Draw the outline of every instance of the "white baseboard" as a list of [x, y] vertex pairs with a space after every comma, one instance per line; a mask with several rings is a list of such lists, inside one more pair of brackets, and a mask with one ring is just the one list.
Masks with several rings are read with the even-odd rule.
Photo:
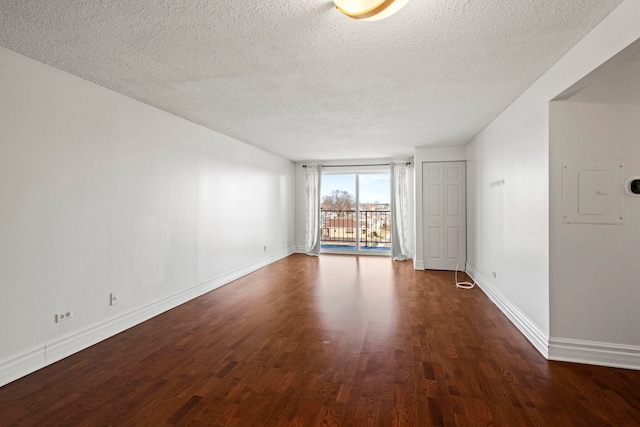
[[623, 345], [617, 344], [558, 338], [551, 338], [549, 345], [549, 360], [563, 361], [629, 369], [640, 370], [640, 346]]
[[477, 285], [490, 299], [524, 335], [545, 358], [548, 358], [549, 350], [549, 338], [533, 324], [529, 318], [524, 314], [477, 272], [472, 267], [467, 264], [466, 269], [467, 274], [472, 278]]
[[149, 303], [95, 324], [52, 339], [32, 348], [0, 360], [0, 387], [95, 344], [204, 294], [290, 255], [296, 252], [296, 247], [294, 246], [271, 255], [255, 262], [210, 279], [192, 287]]
[[478, 286], [525, 336], [543, 356], [549, 360], [588, 364], [602, 366], [640, 370], [640, 346], [636, 346], [578, 340], [552, 337], [548, 338], [516, 307], [508, 301], [505, 297], [467, 263], [466, 267], [467, 273], [471, 276]]
[[1, 386], [18, 379], [47, 365], [45, 358], [45, 346], [42, 344], [6, 358], [0, 360], [0, 386]]
[[424, 270], [424, 263], [425, 262], [414, 259], [413, 261], [414, 269], [415, 270]]

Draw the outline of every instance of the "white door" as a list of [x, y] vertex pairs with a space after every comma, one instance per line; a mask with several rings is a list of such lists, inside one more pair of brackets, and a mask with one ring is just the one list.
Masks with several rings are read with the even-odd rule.
[[454, 270], [457, 265], [459, 269], [464, 270], [466, 261], [466, 193], [465, 162], [423, 163], [423, 248], [425, 269]]

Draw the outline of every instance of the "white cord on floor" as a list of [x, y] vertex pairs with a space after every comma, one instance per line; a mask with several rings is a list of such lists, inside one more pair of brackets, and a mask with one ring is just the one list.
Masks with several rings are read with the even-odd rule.
[[456, 265], [455, 276], [456, 287], [458, 288], [467, 289], [472, 289], [475, 285], [475, 281], [472, 283], [467, 281], [461, 282], [458, 281], [458, 265]]

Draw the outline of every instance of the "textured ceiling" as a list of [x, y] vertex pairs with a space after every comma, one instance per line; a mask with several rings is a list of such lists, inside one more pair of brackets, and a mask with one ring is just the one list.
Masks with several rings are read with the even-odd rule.
[[296, 0], [275, 2], [262, 0], [120, 0], [98, 1], [76, 0], [4, 0], [0, 2], [0, 45], [29, 57], [292, 160], [320, 160], [409, 156], [417, 146], [464, 144], [491, 121], [623, 0], [411, 0], [403, 10], [384, 21], [364, 22], [352, 21], [335, 10], [330, 0]]

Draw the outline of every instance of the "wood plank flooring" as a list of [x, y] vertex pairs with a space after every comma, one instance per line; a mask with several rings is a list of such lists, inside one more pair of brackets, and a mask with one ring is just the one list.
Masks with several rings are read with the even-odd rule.
[[320, 256], [293, 255], [26, 377], [0, 388], [0, 425], [59, 426], [160, 426], [164, 425], [227, 426], [631, 426], [640, 424], [640, 372], [634, 371], [546, 361], [479, 289], [465, 290], [455, 288], [453, 273], [414, 271], [410, 262], [393, 262], [386, 257]]

